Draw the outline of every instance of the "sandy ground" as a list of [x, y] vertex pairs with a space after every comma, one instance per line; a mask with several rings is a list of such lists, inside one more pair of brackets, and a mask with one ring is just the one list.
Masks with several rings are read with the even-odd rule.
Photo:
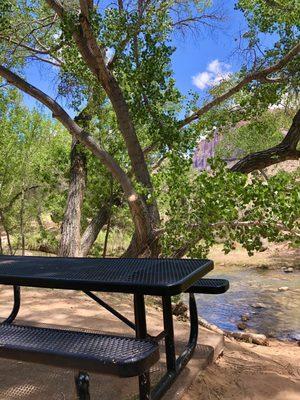
[[[113, 316], [81, 293], [76, 291], [22, 288], [22, 298], [20, 312], [16, 321], [19, 324], [39, 325], [51, 327], [95, 331], [121, 335], [133, 335], [132, 331]], [[74, 400], [74, 371], [10, 360], [0, 358], [0, 400]], [[193, 358], [180, 377], [165, 400], [179, 399], [176, 393], [182, 393], [182, 389], [189, 386], [200, 370], [204, 368], [214, 358], [214, 352], [219, 355], [223, 348], [223, 339], [220, 335], [214, 334], [201, 328], [199, 335], [199, 343]], [[133, 400], [138, 390], [137, 378], [124, 379], [100, 374], [91, 374], [91, 398], [95, 400]], [[132, 320], [133, 316], [132, 296], [115, 293], [102, 293], [101, 298], [117, 309], [123, 315]], [[156, 335], [163, 329], [161, 308], [151, 298], [147, 296], [147, 320], [149, 334]], [[175, 319], [175, 326], [176, 348], [177, 354], [181, 353], [189, 337], [189, 324]], [[12, 288], [0, 285], [0, 313], [1, 317], [9, 315], [12, 304]], [[151, 370], [151, 381], [156, 383], [165, 371], [165, 361], [163, 344], [160, 348], [161, 358], [159, 363], [155, 364]]]
[[215, 364], [211, 365], [204, 371], [200, 373], [192, 386], [186, 393], [182, 400], [300, 400], [300, 347], [296, 344], [277, 342], [279, 341], [272, 341], [269, 347], [259, 346], [227, 340], [223, 356], [218, 359]]
[[[192, 386], [184, 396], [182, 400], [300, 400], [300, 347], [295, 344], [284, 343], [273, 340], [269, 347], [259, 346], [227, 340], [223, 357], [219, 358], [216, 363], [210, 366], [199, 374]], [[124, 326], [86, 297], [77, 292], [69, 291], [39, 290], [23, 288], [22, 305], [18, 319], [19, 323], [47, 324], [59, 326], [70, 326], [86, 329], [108, 331], [118, 334], [127, 333]], [[52, 400], [73, 400], [73, 371], [61, 371], [37, 365], [33, 366], [23, 363], [0, 360], [0, 400], [38, 400], [45, 398]], [[108, 378], [100, 376], [92, 376], [92, 393], [95, 399], [100, 398], [104, 400], [129, 399], [131, 393], [136, 391], [136, 380], [121, 381], [116, 378]], [[131, 296], [104, 294], [103, 297], [128, 317], [132, 318]], [[161, 330], [161, 313], [152, 305], [148, 306], [149, 327], [153, 335]], [[10, 309], [11, 289], [0, 287], [1, 301], [1, 316], [7, 315]], [[187, 324], [176, 320], [176, 330], [178, 337], [185, 343], [187, 335]], [[178, 383], [183, 387], [187, 382], [182, 375]], [[111, 387], [115, 387], [114, 394], [111, 393]], [[194, 376], [201, 367], [199, 364]]]
[[214, 260], [216, 267], [217, 265], [224, 266], [234, 266], [261, 267], [273, 268], [276, 269], [282, 267], [293, 267], [300, 268], [300, 248], [293, 248], [287, 243], [281, 243], [277, 244], [273, 243], [266, 243], [265, 248], [266, 250], [261, 252], [257, 252], [252, 256], [249, 257], [247, 251], [240, 245], [236, 243], [236, 250], [232, 251], [228, 254], [224, 254], [222, 245], [220, 244], [213, 246], [207, 258]]

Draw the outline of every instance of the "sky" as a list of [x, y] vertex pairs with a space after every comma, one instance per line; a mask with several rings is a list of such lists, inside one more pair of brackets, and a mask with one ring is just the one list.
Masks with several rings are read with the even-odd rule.
[[[177, 86], [183, 94], [187, 94], [191, 90], [198, 92], [200, 97], [204, 97], [207, 90], [212, 86], [228, 76], [233, 72], [238, 70], [241, 64], [241, 59], [236, 55], [235, 51], [238, 45], [238, 39], [241, 32], [245, 32], [246, 28], [246, 23], [242, 14], [238, 11], [234, 9], [234, 0], [219, 1], [214, 0], [214, 5], [217, 6], [221, 5], [222, 13], [224, 20], [219, 29], [204, 29], [196, 35], [183, 36], [179, 33], [174, 36], [172, 44], [177, 48], [172, 58], [172, 67], [177, 84]], [[26, 69], [27, 80], [41, 89], [50, 95], [55, 96], [55, 78], [52, 67], [39, 67], [36, 65], [32, 65]], [[31, 108], [37, 105], [36, 101], [25, 95], [24, 100], [27, 105]]]
[[192, 89], [201, 92], [205, 89], [223, 74], [229, 73], [237, 70], [240, 66], [240, 60], [233, 56], [234, 51], [237, 44], [235, 40], [238, 38], [241, 31], [245, 31], [246, 25], [243, 15], [238, 11], [233, 9], [235, 1], [229, 0], [220, 2], [227, 5], [222, 5], [222, 15], [224, 18], [224, 22], [220, 24], [220, 28], [212, 30], [202, 30], [199, 35], [189, 38], [180, 37], [178, 34], [174, 40], [177, 51], [174, 53], [172, 63], [178, 87], [185, 93]]

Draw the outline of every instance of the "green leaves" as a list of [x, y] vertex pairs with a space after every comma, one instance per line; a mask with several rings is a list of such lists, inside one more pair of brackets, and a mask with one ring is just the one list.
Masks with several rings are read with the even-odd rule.
[[12, 5], [11, 1], [7, 0], [2, 0], [0, 6], [0, 25], [1, 31], [4, 30], [9, 27], [11, 23], [10, 18], [10, 14], [12, 10]]
[[179, 249], [187, 248], [187, 255], [193, 257], [204, 257], [214, 243], [223, 242], [225, 254], [234, 248], [236, 242], [241, 243], [250, 255], [262, 247], [261, 238], [267, 238], [271, 241], [293, 240], [295, 231], [299, 231], [300, 204], [299, 200], [300, 190], [294, 174], [280, 173], [272, 177], [266, 182], [260, 175], [254, 176], [250, 179], [244, 175], [230, 172], [221, 161], [217, 159], [211, 160], [211, 172], [204, 171], [199, 174], [185, 168], [178, 167], [183, 163], [178, 159], [173, 158], [164, 172], [167, 182], [167, 187], [161, 199], [166, 208], [165, 229], [166, 233], [163, 239], [164, 252], [169, 256], [175, 256]]
[[243, 11], [251, 24], [256, 26], [263, 32], [267, 32], [272, 33], [277, 32], [289, 26], [299, 26], [300, 14], [300, 8], [299, 1], [295, 0], [273, 0], [269, 1], [259, 0], [239, 0], [236, 7]]
[[25, 202], [22, 207], [22, 216], [25, 228], [25, 236], [31, 236], [34, 230], [33, 224], [40, 212], [55, 215], [60, 214], [60, 219], [65, 206], [66, 172], [69, 162], [69, 152], [70, 140], [68, 135], [60, 125], [52, 122], [45, 116], [34, 110], [30, 111], [23, 106], [20, 99], [15, 90], [8, 89], [1, 92], [0, 99], [0, 209], [2, 217], [5, 222], [5, 229], [12, 235], [17, 245], [20, 233], [21, 197], [20, 193], [25, 190]]

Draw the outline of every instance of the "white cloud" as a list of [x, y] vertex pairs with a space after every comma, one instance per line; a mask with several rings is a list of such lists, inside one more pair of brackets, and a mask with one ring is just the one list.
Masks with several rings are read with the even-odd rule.
[[201, 89], [203, 89], [210, 85], [211, 80], [211, 76], [212, 74], [206, 71], [204, 72], [202, 72], [197, 75], [192, 77], [193, 83], [196, 86]]
[[217, 59], [211, 61], [207, 66], [206, 71], [201, 72], [195, 76], [192, 77], [192, 81], [195, 86], [202, 90], [208, 87], [211, 87], [216, 85], [222, 81], [228, 79], [231, 73], [231, 65], [221, 62]]

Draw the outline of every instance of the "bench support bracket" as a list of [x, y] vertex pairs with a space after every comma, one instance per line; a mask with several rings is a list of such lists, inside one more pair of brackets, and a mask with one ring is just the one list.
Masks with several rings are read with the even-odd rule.
[[20, 308], [21, 300], [20, 288], [19, 286], [15, 286], [13, 287], [14, 297], [14, 301], [13, 308], [10, 314], [2, 323], [5, 324], [3, 323], [9, 324], [13, 322], [17, 316]]

